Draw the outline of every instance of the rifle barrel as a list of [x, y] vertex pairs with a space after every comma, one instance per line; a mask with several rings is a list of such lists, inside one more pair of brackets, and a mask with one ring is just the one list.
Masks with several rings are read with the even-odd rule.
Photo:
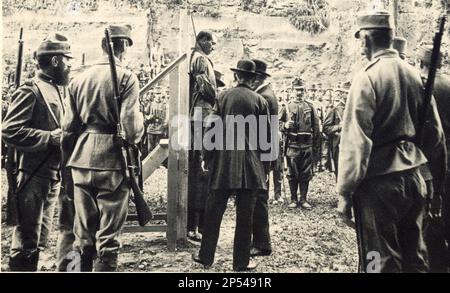
[[15, 80], [14, 83], [16, 88], [18, 88], [20, 86], [21, 82], [22, 68], [23, 58], [23, 28], [21, 28], [20, 31], [19, 35], [19, 39], [18, 44], [19, 42], [18, 51], [18, 59], [15, 76]]

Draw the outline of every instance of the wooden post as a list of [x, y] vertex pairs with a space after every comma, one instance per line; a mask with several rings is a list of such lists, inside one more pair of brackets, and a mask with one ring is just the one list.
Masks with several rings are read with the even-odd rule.
[[398, 34], [399, 28], [398, 29], [399, 18], [399, 0], [394, 0], [393, 3], [393, 13], [395, 26], [395, 30]]
[[175, 251], [176, 247], [178, 222], [178, 157], [177, 151], [173, 147], [172, 139], [177, 139], [175, 136], [178, 130], [178, 123], [174, 119], [178, 114], [178, 102], [180, 98], [179, 85], [179, 69], [178, 67], [170, 73], [169, 79], [170, 87], [169, 112], [169, 146], [168, 169], [168, 176], [167, 184], [168, 188], [167, 219], [167, 243], [169, 251]]
[[[178, 220], [177, 235], [178, 240], [187, 240], [187, 210], [188, 178], [188, 150], [183, 148], [178, 151], [179, 168], [178, 177], [178, 207], [177, 216]], [[186, 59], [183, 63], [180, 64], [178, 73], [179, 75], [179, 90], [178, 113], [181, 117], [186, 117], [179, 121], [179, 132], [180, 138], [185, 140], [189, 138], [190, 134], [190, 123], [188, 119], [189, 115], [189, 87], [188, 70], [190, 60]], [[180, 29], [179, 50], [180, 54], [184, 53], [189, 57], [190, 44], [191, 44], [188, 31], [189, 21], [186, 9], [182, 9], [180, 12]], [[180, 123], [185, 123], [182, 126]]]

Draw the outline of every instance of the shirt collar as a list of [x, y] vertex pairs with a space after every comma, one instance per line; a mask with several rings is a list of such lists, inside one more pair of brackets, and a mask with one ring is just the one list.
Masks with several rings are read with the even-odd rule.
[[390, 58], [399, 57], [399, 55], [397, 51], [393, 49], [389, 48], [390, 49], [386, 49], [379, 51], [372, 56], [372, 60], [379, 58]]

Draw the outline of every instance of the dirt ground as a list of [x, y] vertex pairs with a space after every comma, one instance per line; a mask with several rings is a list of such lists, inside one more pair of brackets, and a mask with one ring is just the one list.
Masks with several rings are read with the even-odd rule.
[[[311, 184], [309, 199], [314, 208], [310, 212], [298, 209], [288, 209], [286, 205], [270, 205], [270, 229], [272, 238], [273, 252], [270, 257], [260, 257], [255, 260], [259, 263], [257, 272], [271, 273], [286, 272], [356, 272], [357, 264], [357, 249], [354, 231], [344, 225], [336, 215], [337, 196], [334, 190], [334, 175], [325, 171], [315, 176]], [[176, 252], [168, 252], [164, 233], [152, 233], [122, 234], [121, 239], [123, 245], [119, 259], [119, 271], [124, 272], [230, 272], [232, 268], [232, 251], [235, 220], [235, 210], [231, 199], [222, 223], [221, 231], [214, 265], [208, 271], [191, 260], [191, 254], [199, 249], [199, 245], [189, 242], [178, 248]], [[149, 202], [156, 211], [164, 210], [167, 176], [167, 171], [161, 167], [147, 182], [145, 187]], [[49, 249], [43, 252], [39, 266], [41, 271], [55, 271], [56, 267], [55, 263], [57, 230], [51, 236]], [[1, 237], [1, 270], [7, 271], [7, 259], [12, 233], [12, 229], [2, 224]], [[6, 181], [5, 174], [2, 169], [2, 210], [3, 212], [6, 193]]]

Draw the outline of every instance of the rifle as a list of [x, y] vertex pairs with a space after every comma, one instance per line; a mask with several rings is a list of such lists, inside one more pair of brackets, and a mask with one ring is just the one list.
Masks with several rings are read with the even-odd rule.
[[423, 142], [423, 134], [425, 125], [428, 114], [432, 96], [436, 73], [437, 71], [442, 40], [446, 20], [446, 16], [444, 14], [440, 20], [439, 24], [439, 28], [435, 35], [433, 43], [433, 49], [431, 57], [429, 71], [424, 93], [424, 105], [422, 115], [419, 116], [419, 122], [418, 137], [420, 142]]
[[126, 141], [120, 117], [120, 110], [119, 101], [121, 98], [118, 81], [114, 54], [113, 49], [113, 44], [111, 39], [109, 30], [105, 28], [105, 35], [108, 54], [112, 80], [114, 96], [113, 111], [116, 118], [116, 144], [119, 149], [120, 147], [120, 161], [125, 180], [128, 181], [133, 192], [133, 200], [135, 204], [139, 225], [144, 226], [151, 220], [152, 214], [144, 198], [144, 193], [140, 188], [137, 174], [140, 165], [139, 160], [138, 150], [136, 146], [130, 144]]
[[[17, 175], [17, 151], [11, 146], [7, 146], [7, 160], [5, 165], [7, 176], [8, 187], [7, 198], [7, 210], [6, 221], [7, 225], [14, 226], [18, 224], [19, 216], [18, 205], [16, 193]], [[18, 58], [16, 69], [15, 80], [15, 88], [17, 89], [21, 86], [21, 81], [23, 58], [23, 28], [21, 27], [19, 35]]]

